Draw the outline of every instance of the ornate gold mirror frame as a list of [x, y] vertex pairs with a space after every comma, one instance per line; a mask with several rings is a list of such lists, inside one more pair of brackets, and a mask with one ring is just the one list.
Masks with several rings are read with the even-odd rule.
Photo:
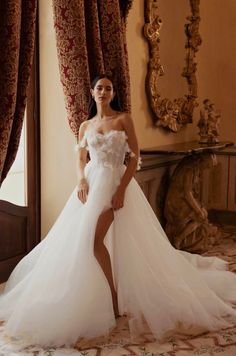
[[149, 55], [148, 70], [146, 78], [146, 90], [152, 111], [153, 111], [154, 115], [153, 121], [155, 126], [161, 126], [173, 132], [179, 131], [182, 126], [188, 123], [191, 123], [194, 109], [197, 105], [197, 85], [196, 74], [197, 64], [195, 61], [195, 55], [202, 41], [199, 32], [199, 25], [200, 21], [199, 6], [200, 0], [190, 0], [191, 15], [186, 18], [188, 22], [184, 26], [186, 37], [186, 41], [185, 48], [186, 52], [185, 65], [183, 69], [182, 76], [186, 78], [188, 86], [188, 94], [185, 95], [172, 101], [167, 98], [162, 98], [159, 90], [158, 89], [158, 81], [159, 77], [164, 75], [164, 69], [160, 60], [160, 32], [162, 24], [162, 21], [159, 14], [158, 4], [158, 0], [145, 0], [145, 14], [144, 35], [148, 41], [149, 45]]

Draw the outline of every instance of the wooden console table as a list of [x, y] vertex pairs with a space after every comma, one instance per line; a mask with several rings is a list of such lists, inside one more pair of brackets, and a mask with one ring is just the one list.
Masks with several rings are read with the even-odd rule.
[[215, 144], [200, 144], [196, 141], [180, 143], [169, 145], [153, 147], [141, 150], [142, 156], [161, 155], [179, 156], [181, 158], [171, 177], [165, 201], [164, 209], [164, 214], [166, 221], [165, 230], [171, 242], [176, 248], [198, 253], [205, 252], [220, 236], [218, 228], [209, 222], [207, 210], [204, 206], [200, 198], [201, 180], [204, 170], [212, 168], [216, 165], [216, 159], [214, 154], [234, 144], [228, 141], [222, 142]]
[[141, 150], [141, 154], [143, 155], [158, 154], [170, 154], [187, 155], [191, 155], [195, 153], [212, 153], [216, 151], [224, 149], [229, 146], [233, 146], [235, 144], [232, 142], [228, 141], [224, 141], [219, 143], [211, 144], [200, 144], [196, 141], [191, 141], [189, 142], [172, 144], [168, 145], [159, 146], [143, 149]]

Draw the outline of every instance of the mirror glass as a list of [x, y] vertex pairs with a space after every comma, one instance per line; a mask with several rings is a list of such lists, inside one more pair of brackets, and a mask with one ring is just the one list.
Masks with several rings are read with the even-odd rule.
[[186, 22], [186, 18], [190, 13], [189, 0], [180, 0], [176, 1], [170, 0], [159, 0], [159, 13], [163, 23], [160, 32], [160, 60], [164, 70], [164, 75], [159, 78], [159, 89], [163, 98], [166, 97], [173, 101], [176, 97], [183, 97], [188, 92], [188, 88], [186, 80], [182, 75], [183, 70], [185, 63], [186, 51], [185, 53], [186, 37], [184, 27]]

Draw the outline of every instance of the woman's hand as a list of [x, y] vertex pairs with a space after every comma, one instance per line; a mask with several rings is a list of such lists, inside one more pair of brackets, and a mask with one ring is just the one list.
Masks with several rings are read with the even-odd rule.
[[85, 178], [83, 178], [79, 181], [78, 185], [77, 192], [78, 199], [84, 204], [86, 202], [89, 188], [87, 181]]
[[125, 191], [125, 189], [119, 186], [115, 194], [113, 195], [111, 203], [112, 203], [112, 208], [115, 210], [117, 210], [123, 207], [124, 203]]

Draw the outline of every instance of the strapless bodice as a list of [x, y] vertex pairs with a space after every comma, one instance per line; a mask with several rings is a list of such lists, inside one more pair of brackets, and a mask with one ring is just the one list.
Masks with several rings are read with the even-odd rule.
[[85, 133], [78, 147], [86, 148], [89, 152], [91, 162], [96, 163], [105, 167], [113, 168], [122, 166], [124, 163], [125, 155], [128, 151], [130, 153], [131, 151], [127, 142], [127, 137], [125, 131], [116, 130], [112, 130], [103, 134], [95, 131], [89, 130], [85, 132]]

